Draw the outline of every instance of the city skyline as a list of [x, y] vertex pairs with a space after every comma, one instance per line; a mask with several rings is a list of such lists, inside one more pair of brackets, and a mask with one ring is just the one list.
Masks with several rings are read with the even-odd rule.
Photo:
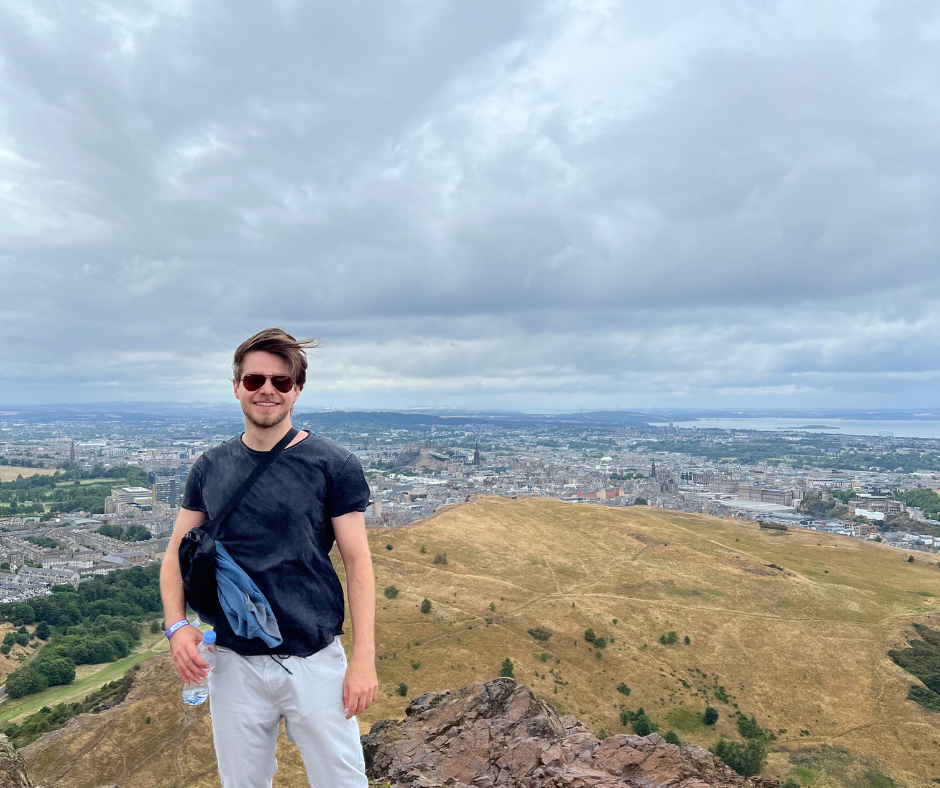
[[676, 408], [934, 408], [940, 371], [940, 241], [934, 220], [940, 207], [937, 63], [940, 8], [911, 2], [767, 2], [754, 7], [685, 1], [651, 7], [642, 3], [295, 5], [99, 4], [94, 11], [13, 2], [0, 11], [0, 402], [15, 404], [153, 400], [231, 402], [230, 359], [236, 344], [265, 325], [320, 338], [300, 407], [399, 408], [430, 406], [523, 411]]

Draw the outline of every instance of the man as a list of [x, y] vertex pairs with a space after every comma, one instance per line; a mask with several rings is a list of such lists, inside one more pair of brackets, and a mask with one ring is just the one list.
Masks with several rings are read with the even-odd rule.
[[[274, 753], [280, 719], [285, 719], [288, 736], [299, 748], [312, 788], [363, 788], [367, 785], [356, 717], [377, 698], [374, 637], [375, 586], [363, 515], [370, 493], [357, 457], [330, 442], [302, 430], [267, 468], [226, 521], [221, 541], [230, 556], [252, 579], [269, 603], [284, 642], [269, 649], [261, 639], [238, 637], [221, 611], [216, 620], [218, 659], [209, 680], [212, 723], [222, 788], [257, 788], [271, 785], [277, 766]], [[202, 638], [199, 630], [185, 623], [185, 604], [177, 550], [184, 535], [215, 515], [249, 475], [257, 461], [291, 430], [291, 411], [305, 383], [309, 341], [299, 342], [282, 330], [271, 327], [246, 340], [234, 353], [233, 386], [245, 417], [245, 433], [201, 455], [190, 472], [179, 515], [161, 570], [161, 588], [168, 639], [176, 668], [184, 682], [199, 682], [208, 666], [195, 648]], [[344, 617], [343, 589], [328, 557], [335, 538], [346, 571], [354, 650], [348, 663], [339, 641]]]

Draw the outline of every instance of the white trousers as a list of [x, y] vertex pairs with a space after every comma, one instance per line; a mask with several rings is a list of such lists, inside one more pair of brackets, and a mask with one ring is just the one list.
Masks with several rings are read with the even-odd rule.
[[209, 679], [211, 716], [218, 767], [223, 788], [270, 788], [277, 769], [275, 750], [280, 720], [285, 719], [288, 738], [297, 745], [305, 766], [311, 788], [368, 788], [356, 718], [346, 719], [342, 701], [342, 691], [347, 658], [337, 637], [329, 646], [306, 658], [292, 657], [276, 660], [268, 656], [241, 656], [229, 650], [219, 650], [215, 668]]

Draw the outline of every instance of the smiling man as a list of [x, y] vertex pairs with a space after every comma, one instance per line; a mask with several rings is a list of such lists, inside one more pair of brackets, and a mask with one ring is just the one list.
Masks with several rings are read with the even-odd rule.
[[[222, 788], [257, 788], [271, 785], [276, 770], [275, 747], [281, 718], [303, 759], [311, 787], [362, 788], [367, 785], [356, 716], [374, 701], [377, 693], [374, 638], [375, 587], [363, 516], [370, 492], [356, 456], [326, 440], [301, 430], [269, 466], [227, 519], [221, 544], [264, 594], [276, 619], [282, 642], [271, 648], [261, 639], [238, 636], [221, 612], [216, 623], [219, 658], [209, 681], [212, 723]], [[307, 364], [305, 349], [315, 346], [312, 341], [299, 341], [279, 328], [269, 328], [246, 340], [234, 353], [232, 385], [245, 417], [245, 433], [201, 455], [191, 470], [178, 519], [161, 570], [161, 589], [170, 648], [177, 670], [185, 682], [199, 681], [207, 666], [195, 649], [202, 635], [185, 621], [185, 604], [177, 551], [183, 535], [217, 515], [258, 461], [292, 430], [291, 411], [305, 383]], [[348, 663], [339, 640], [344, 618], [343, 589], [328, 556], [335, 539], [346, 571], [353, 638], [353, 654]]]

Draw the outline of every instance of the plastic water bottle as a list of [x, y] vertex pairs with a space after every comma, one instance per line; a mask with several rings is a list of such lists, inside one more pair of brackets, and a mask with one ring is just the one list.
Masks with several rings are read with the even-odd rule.
[[217, 652], [215, 644], [217, 634], [211, 630], [205, 633], [201, 642], [197, 647], [199, 654], [209, 665], [208, 673], [201, 681], [192, 683], [185, 683], [182, 692], [182, 698], [185, 704], [193, 706], [203, 704], [209, 695], [208, 676], [213, 671]]

